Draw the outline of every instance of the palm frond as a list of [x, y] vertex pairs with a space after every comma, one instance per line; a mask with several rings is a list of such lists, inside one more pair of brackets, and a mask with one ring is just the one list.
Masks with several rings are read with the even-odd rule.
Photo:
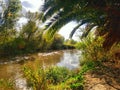
[[[46, 0], [45, 4], [46, 10], [48, 10], [45, 16], [42, 16], [46, 19], [55, 13], [59, 11], [62, 7], [63, 11], [57, 19], [56, 19], [52, 21], [54, 22], [49, 24], [50, 28], [48, 27], [49, 29], [54, 28], [53, 30], [55, 30], [54, 32], [58, 31], [61, 27], [69, 22], [69, 21], [74, 20], [78, 21], [79, 23], [82, 19], [83, 20], [91, 19], [90, 23], [95, 25], [99, 27], [103, 27], [106, 32], [104, 35], [107, 33], [110, 33], [109, 37], [105, 36], [108, 38], [111, 37], [111, 33], [114, 33], [116, 37], [116, 32], [119, 32], [119, 25], [119, 20], [118, 20], [120, 16], [120, 0], [88, 0], [64, 0], [64, 2], [61, 0]], [[93, 26], [91, 24], [90, 26], [87, 30], [83, 35], [83, 36], [87, 36], [87, 35], [90, 31]], [[112, 41], [109, 42], [113, 42], [109, 45], [112, 45], [120, 38], [118, 34], [117, 37], [118, 38]], [[71, 36], [73, 36], [73, 34], [79, 26], [79, 24], [72, 32]], [[111, 38], [114, 38], [114, 35], [112, 34], [113, 37]], [[116, 26], [116, 21], [118, 22]], [[115, 28], [115, 26], [118, 27], [118, 28]], [[104, 38], [107, 40], [110, 40], [108, 39]], [[47, 9], [50, 8], [49, 10]], [[106, 30], [107, 28], [107, 32]], [[51, 32], [53, 32], [52, 30]]]
[[96, 25], [92, 23], [93, 24], [90, 23], [88, 24], [87, 24], [86, 28], [81, 37], [81, 39], [87, 36], [92, 29], [92, 28], [96, 26]]
[[80, 22], [71, 32], [69, 38], [72, 38], [77, 29], [84, 24], [90, 22], [91, 19], [86, 19], [88, 20], [81, 20], [81, 24]]

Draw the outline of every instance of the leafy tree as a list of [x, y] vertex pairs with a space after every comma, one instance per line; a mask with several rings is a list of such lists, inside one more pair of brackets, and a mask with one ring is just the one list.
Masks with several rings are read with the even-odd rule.
[[25, 14], [25, 17], [30, 20], [35, 21], [39, 19], [40, 13], [37, 12], [33, 13], [29, 11]]
[[21, 4], [19, 0], [6, 0], [8, 1], [3, 0], [3, 2], [1, 2], [2, 14], [1, 12], [0, 21], [0, 37], [2, 40], [1, 39], [1, 44], [3, 44], [7, 46], [7, 44], [6, 43], [12, 40], [9, 39], [13, 39], [14, 35], [15, 37], [16, 31], [14, 27], [16, 23], [15, 23], [19, 16], [19, 11], [21, 8]]
[[72, 39], [67, 39], [65, 42], [66, 45], [74, 45], [78, 42]]
[[21, 4], [19, 0], [8, 0], [5, 4], [3, 8], [3, 14], [2, 12], [3, 16], [1, 16], [1, 19], [5, 22], [1, 24], [3, 25], [0, 26], [0, 31], [2, 31], [6, 29], [12, 29], [14, 27], [16, 20], [18, 17], [19, 13], [18, 13], [21, 8]]
[[21, 36], [28, 40], [32, 39], [34, 39], [30, 37], [34, 37], [34, 34], [38, 29], [37, 25], [36, 27], [36, 22], [29, 20], [27, 24], [23, 25], [23, 27], [21, 31], [21, 35], [19, 36]]
[[63, 48], [64, 38], [64, 37], [57, 33], [54, 35], [53, 41], [51, 47], [53, 49], [62, 49]]
[[64, 2], [61, 0], [45, 0], [45, 4], [44, 6], [46, 11], [43, 17], [43, 21], [45, 21], [49, 16], [53, 16], [51, 17], [51, 21], [46, 25], [46, 28], [55, 28], [52, 30], [58, 31], [59, 29], [60, 28], [67, 23], [73, 20], [80, 22], [73, 30], [71, 36], [71, 38], [73, 34], [81, 25], [85, 24], [89, 24], [90, 29], [84, 32], [88, 33], [94, 26], [98, 26], [98, 28], [97, 30], [99, 34], [98, 35], [106, 36], [105, 37], [105, 41], [103, 42], [103, 46], [106, 48], [110, 48], [114, 43], [118, 43], [120, 40], [120, 25], [119, 27], [120, 23], [120, 0], [85, 0], [64, 0]]

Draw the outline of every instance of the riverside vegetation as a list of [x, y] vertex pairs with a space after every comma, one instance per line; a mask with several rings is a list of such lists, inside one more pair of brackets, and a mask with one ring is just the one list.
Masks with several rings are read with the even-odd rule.
[[[46, 14], [40, 13], [35, 13], [27, 12], [25, 16], [28, 20], [28, 21], [22, 28], [16, 29], [16, 22], [18, 18], [22, 16], [19, 12], [21, 8], [21, 4], [19, 0], [9, 0], [8, 7], [4, 8], [4, 12], [2, 18], [0, 15], [0, 20], [4, 20], [4, 23], [0, 23], [0, 57], [6, 57], [20, 55], [42, 51], [54, 50], [58, 49], [75, 48], [81, 50], [80, 63], [80, 69], [73, 71], [71, 71], [63, 67], [56, 67], [44, 68], [40, 67], [32, 68], [27, 66], [23, 67], [24, 76], [27, 81], [28, 88], [31, 88], [35, 90], [89, 90], [91, 85], [88, 85], [87, 78], [85, 77], [87, 74], [92, 75], [96, 75], [104, 80], [106, 84], [115, 89], [112, 90], [119, 90], [120, 88], [119, 73], [120, 75], [120, 43], [119, 45], [120, 37], [119, 33], [120, 25], [119, 27], [120, 22], [119, 18], [120, 16], [120, 12], [119, 10], [120, 4], [119, 0], [95, 0], [91, 1], [87, 0], [72, 0], [63, 2], [59, 0], [45, 0], [42, 12], [46, 12]], [[79, 23], [77, 25], [72, 31], [70, 37], [72, 37], [74, 33], [81, 25], [87, 26], [83, 32], [81, 41], [77, 42], [72, 42], [74, 41], [69, 40], [65, 42], [63, 37], [58, 34], [58, 30], [64, 25], [73, 20]], [[0, 79], [0, 87], [4, 90], [14, 90], [15, 86], [14, 81], [4, 79]], [[56, 13], [56, 17], [55, 15], [51, 20], [52, 22], [48, 23], [43, 29], [38, 27], [41, 23], [41, 21], [45, 21], [51, 16]], [[93, 34], [93, 27], [96, 28]], [[93, 87], [97, 84], [95, 83]], [[91, 80], [92, 82], [92, 77]]]
[[[99, 71], [99, 70], [103, 69], [104, 71], [105, 67], [105, 64], [111, 62], [115, 61], [115, 65], [119, 63], [116, 63], [116, 57], [114, 57], [114, 55], [116, 48], [119, 48], [119, 45], [115, 45], [112, 50], [115, 50], [110, 52], [105, 52], [103, 48], [102, 47], [102, 43], [104, 39], [101, 37], [96, 38], [98, 39], [94, 39], [91, 34], [86, 38], [82, 41], [76, 44], [76, 47], [81, 50], [80, 65], [81, 67], [79, 69], [72, 71], [69, 70], [63, 67], [53, 67], [45, 68], [41, 67], [40, 68], [38, 64], [37, 66], [39, 67], [30, 67], [27, 66], [23, 67], [24, 77], [26, 78], [27, 82], [28, 88], [31, 88], [35, 90], [65, 90], [63, 89], [70, 90], [83, 90], [87, 87], [85, 87], [86, 80], [84, 76], [85, 76], [87, 72], [94, 72], [98, 73]], [[7, 85], [4, 85], [10, 88], [14, 88], [14, 82], [10, 82], [10, 80]], [[4, 80], [1, 81], [4, 82]]]

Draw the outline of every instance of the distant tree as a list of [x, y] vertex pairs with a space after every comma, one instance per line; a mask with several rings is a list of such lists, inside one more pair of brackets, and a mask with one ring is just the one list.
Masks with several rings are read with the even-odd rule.
[[28, 40], [33, 39], [34, 35], [33, 37], [34, 33], [38, 30], [38, 28], [35, 21], [33, 21], [29, 20], [27, 24], [23, 25], [22, 29], [20, 33], [20, 37], [21, 35], [24, 39]]
[[78, 42], [72, 39], [67, 39], [65, 42], [66, 45], [74, 45]]
[[64, 37], [57, 33], [54, 35], [53, 41], [51, 47], [53, 49], [62, 49], [63, 47], [64, 41]]
[[26, 18], [30, 20], [35, 21], [39, 19], [39, 15], [41, 15], [37, 12], [33, 13], [33, 12], [28, 11], [25, 15]]

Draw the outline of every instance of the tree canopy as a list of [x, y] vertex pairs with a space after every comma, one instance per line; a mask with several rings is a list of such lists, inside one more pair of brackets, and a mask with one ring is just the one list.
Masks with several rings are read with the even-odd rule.
[[[61, 0], [45, 0], [44, 10], [47, 11], [44, 13], [43, 20], [44, 21], [50, 17], [51, 17], [51, 22], [46, 25], [46, 27], [51, 28], [55, 28], [51, 30], [57, 31], [64, 25], [69, 22], [73, 20], [80, 22], [75, 28], [73, 32], [72, 30], [71, 36], [72, 38], [73, 33], [82, 25], [86, 23], [87, 25], [88, 23], [91, 28], [90, 29], [95, 26], [98, 26], [97, 32], [98, 30], [99, 35], [101, 35], [105, 37], [105, 42], [104, 40], [103, 46], [106, 48], [110, 48], [114, 43], [118, 43], [120, 40], [120, 34], [119, 36], [120, 30], [120, 0], [85, 0], [64, 0], [64, 2]], [[90, 31], [89, 29], [88, 32]]]

